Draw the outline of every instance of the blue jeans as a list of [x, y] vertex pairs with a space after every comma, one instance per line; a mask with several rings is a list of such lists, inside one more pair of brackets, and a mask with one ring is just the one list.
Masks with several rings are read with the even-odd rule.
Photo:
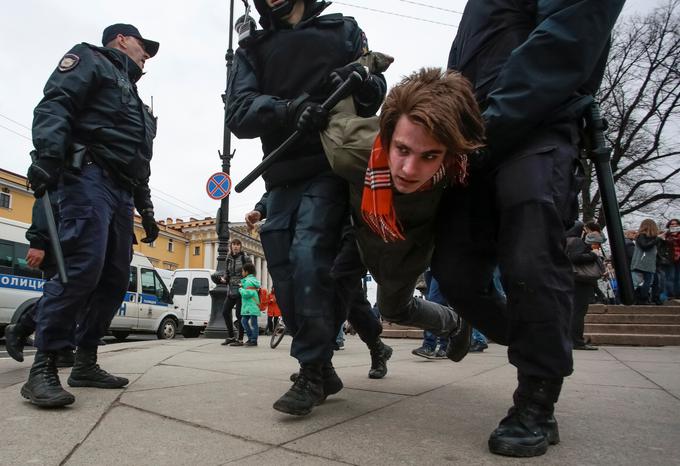
[[477, 329], [473, 328], [472, 336], [471, 337], [472, 343], [476, 343], [482, 345], [487, 344], [487, 340], [485, 336], [479, 331]]
[[655, 273], [653, 272], [645, 272], [637, 271], [637, 273], [641, 275], [643, 279], [642, 285], [641, 283], [636, 290], [637, 297], [638, 303], [642, 304], [646, 304], [649, 302], [650, 294], [650, 288], [654, 279]]
[[258, 336], [259, 335], [258, 320], [256, 315], [247, 315], [241, 317], [241, 323], [244, 329], [249, 341], [257, 342]]
[[341, 325], [340, 329], [336, 337], [335, 342], [338, 345], [344, 345], [344, 340], [345, 340], [344, 336], [344, 332], [343, 325]]
[[448, 339], [443, 337], [437, 337], [432, 333], [428, 331], [424, 331], [424, 337], [422, 347], [426, 348], [432, 351], [436, 349], [438, 343], [441, 350], [446, 351], [448, 344]]

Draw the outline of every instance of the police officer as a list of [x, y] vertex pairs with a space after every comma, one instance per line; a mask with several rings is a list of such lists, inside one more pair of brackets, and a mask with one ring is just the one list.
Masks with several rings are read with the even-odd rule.
[[[509, 0], [470, 0], [467, 4], [449, 55], [449, 67], [459, 71], [472, 82], [486, 123], [487, 150], [471, 158], [471, 174], [468, 187], [448, 190], [440, 209], [440, 226], [432, 270], [449, 302], [474, 326], [497, 342], [508, 345], [509, 361], [517, 367], [518, 385], [513, 397], [514, 405], [488, 439], [491, 452], [511, 456], [536, 456], [546, 453], [548, 446], [559, 442], [558, 426], [553, 413], [564, 379], [573, 371], [572, 350], [569, 329], [573, 285], [571, 265], [564, 251], [565, 229], [573, 225], [577, 212], [578, 179], [574, 176], [578, 153], [578, 124], [602, 78], [610, 33], [625, 1], [536, 0], [521, 2]], [[507, 298], [507, 306], [490, 283], [497, 263]]]
[[98, 341], [105, 333], [127, 290], [133, 238], [133, 207], [140, 213], [146, 236], [142, 242], [152, 242], [158, 235], [148, 184], [153, 139], [156, 131], [156, 120], [137, 94], [136, 82], [141, 77], [145, 62], [157, 53], [160, 44], [142, 37], [137, 28], [128, 24], [115, 24], [104, 29], [101, 48], [84, 42], [75, 46], [61, 59], [44, 88], [44, 96], [34, 111], [33, 137], [37, 158], [30, 167], [27, 177], [37, 199], [48, 189], [59, 205], [59, 237], [64, 255], [68, 284], [55, 277], [45, 283], [43, 295], [36, 305], [35, 358], [27, 383], [21, 389], [21, 395], [40, 407], [57, 407], [74, 403], [74, 396], [62, 388], [55, 365], [56, 353], [69, 345], [77, 346], [75, 363], [67, 384], [78, 387], [119, 388], [129, 383], [127, 379], [114, 376], [101, 369], [97, 363]]
[[[363, 72], [363, 67], [351, 63], [368, 50], [364, 34], [353, 19], [339, 14], [321, 15], [329, 3], [310, 0], [255, 0], [263, 30], [252, 34], [236, 51], [233, 72], [230, 78], [227, 106], [227, 124], [236, 136], [242, 138], [261, 137], [264, 154], [268, 154], [297, 129], [306, 134], [263, 175], [269, 195], [267, 201], [268, 220], [259, 232], [284, 319], [293, 336], [291, 354], [301, 365], [300, 375], [291, 388], [273, 406], [281, 412], [298, 415], [308, 414], [323, 397], [323, 379], [334, 378], [336, 387], [342, 386], [331, 364], [339, 314], [346, 312], [341, 303], [336, 302], [330, 270], [339, 248], [343, 224], [347, 216], [347, 187], [345, 182], [333, 174], [323, 152], [318, 133], [327, 124], [328, 114], [320, 105], [334, 87], [329, 77], [333, 71], [337, 80], [343, 80], [355, 70]], [[371, 114], [378, 110], [387, 88], [381, 75], [363, 74], [366, 78], [354, 96], [360, 113]]]

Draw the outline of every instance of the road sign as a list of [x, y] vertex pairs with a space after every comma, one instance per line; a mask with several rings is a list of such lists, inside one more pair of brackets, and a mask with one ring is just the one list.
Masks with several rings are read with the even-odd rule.
[[228, 196], [231, 190], [232, 184], [229, 175], [223, 172], [217, 172], [210, 176], [206, 185], [206, 191], [209, 197], [215, 200], [220, 200]]

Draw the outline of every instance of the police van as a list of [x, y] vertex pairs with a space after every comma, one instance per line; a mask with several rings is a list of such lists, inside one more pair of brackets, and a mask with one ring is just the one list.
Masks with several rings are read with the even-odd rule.
[[[168, 288], [150, 262], [145, 256], [135, 253], [130, 268], [130, 278], [129, 287], [124, 300], [110, 326], [111, 333], [121, 340], [131, 333], [154, 333], [160, 338], [174, 338], [177, 332], [181, 332], [184, 321], [182, 316], [173, 305]], [[25, 236], [28, 224], [0, 217], [0, 334], [4, 333], [5, 326], [18, 320], [21, 315], [31, 309], [42, 294], [44, 280], [41, 271], [28, 267], [25, 259], [29, 246]]]

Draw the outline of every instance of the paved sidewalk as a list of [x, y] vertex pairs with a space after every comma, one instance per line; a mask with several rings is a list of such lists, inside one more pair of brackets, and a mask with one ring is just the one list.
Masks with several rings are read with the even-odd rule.
[[[72, 389], [77, 403], [62, 410], [41, 410], [24, 401], [18, 393], [33, 358], [22, 364], [6, 359], [0, 360], [0, 404], [3, 416], [0, 464], [79, 465], [219, 465], [331, 465], [552, 464], [569, 465], [580, 464], [655, 465], [680, 464], [680, 347], [652, 348], [604, 347], [595, 352], [576, 352], [576, 373], [567, 380], [556, 413], [563, 443], [550, 449], [547, 455], [533, 460], [517, 460], [490, 455], [486, 446], [488, 435], [508, 408], [516, 374], [506, 360], [505, 349], [494, 344], [483, 354], [470, 354], [462, 363], [418, 359], [409, 353], [420, 342], [413, 340], [388, 340], [395, 349], [385, 380], [367, 379], [370, 361], [367, 349], [356, 337], [350, 337], [334, 361], [346, 388], [306, 417], [292, 417], [275, 412], [270, 405], [289, 387], [288, 376], [298, 368], [288, 354], [290, 338], [286, 337], [280, 347], [272, 351], [263, 337], [258, 348], [220, 346], [218, 340], [200, 339], [142, 342], [104, 346], [100, 350], [101, 366], [132, 381], [125, 390]], [[63, 383], [69, 370], [61, 370]]]

